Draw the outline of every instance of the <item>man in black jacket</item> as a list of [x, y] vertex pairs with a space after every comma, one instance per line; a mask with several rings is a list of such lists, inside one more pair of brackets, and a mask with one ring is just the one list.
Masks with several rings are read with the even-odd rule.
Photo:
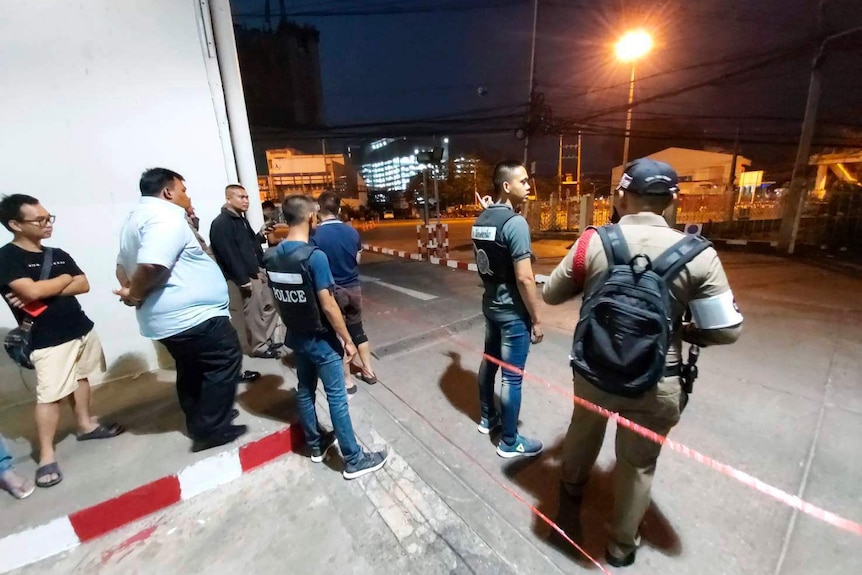
[[249, 206], [249, 196], [242, 186], [235, 184], [225, 187], [226, 204], [210, 226], [210, 243], [215, 259], [228, 281], [232, 296], [241, 296], [246, 332], [252, 356], [264, 358], [276, 358], [281, 343], [273, 340], [277, 324], [277, 314], [263, 267], [262, 236], [253, 231], [245, 216]]

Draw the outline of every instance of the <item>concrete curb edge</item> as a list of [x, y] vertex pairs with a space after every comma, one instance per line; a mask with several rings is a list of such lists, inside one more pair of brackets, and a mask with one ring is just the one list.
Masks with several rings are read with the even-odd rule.
[[66, 551], [154, 513], [228, 483], [282, 455], [299, 450], [305, 444], [300, 425], [292, 425], [248, 443], [203, 459], [174, 474], [158, 479], [108, 500], [55, 519], [39, 526], [0, 538], [0, 573], [6, 573]]

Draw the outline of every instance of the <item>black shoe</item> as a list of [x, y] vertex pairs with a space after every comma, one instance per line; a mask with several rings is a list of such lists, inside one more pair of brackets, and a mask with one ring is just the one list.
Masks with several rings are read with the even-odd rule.
[[256, 371], [246, 370], [241, 373], [240, 381], [244, 382], [248, 382], [253, 381], [261, 377], [261, 373]]
[[323, 461], [327, 452], [339, 443], [333, 430], [322, 435], [318, 447], [312, 447], [311, 454], [311, 462], [319, 463]]
[[354, 479], [375, 471], [383, 467], [387, 461], [389, 456], [388, 450], [384, 451], [374, 452], [363, 451], [360, 460], [353, 464], [346, 463], [342, 475], [346, 479]]
[[606, 561], [612, 566], [617, 567], [626, 567], [631, 565], [635, 562], [636, 554], [636, 550], [631, 551], [630, 553], [625, 556], [621, 558], [616, 557], [606, 550], [605, 557]]
[[276, 359], [280, 357], [280, 356], [277, 350], [273, 348], [266, 349], [268, 350], [253, 353], [252, 356], [256, 358], [272, 359]]
[[249, 428], [245, 425], [229, 425], [223, 430], [215, 433], [205, 438], [197, 439], [193, 440], [192, 451], [195, 453], [216, 447], [230, 443], [234, 441], [246, 433]]

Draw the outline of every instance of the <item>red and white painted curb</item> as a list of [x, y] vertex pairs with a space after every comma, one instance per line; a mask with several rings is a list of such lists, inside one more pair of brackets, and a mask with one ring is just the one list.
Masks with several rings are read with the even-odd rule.
[[[418, 261], [426, 261], [426, 258], [421, 254], [387, 248], [366, 244], [362, 244], [362, 249], [366, 251], [402, 258]], [[457, 269], [469, 271], [478, 271], [477, 264], [458, 261], [456, 260], [431, 256], [427, 260], [430, 264], [446, 266], [453, 269]]]
[[36, 562], [71, 549], [170, 506], [236, 480], [244, 474], [287, 453], [296, 451], [305, 444], [300, 425], [293, 425], [257, 440], [202, 460], [175, 474], [154, 481], [109, 500], [53, 520], [45, 524], [3, 537], [0, 541], [0, 573], [4, 573]]

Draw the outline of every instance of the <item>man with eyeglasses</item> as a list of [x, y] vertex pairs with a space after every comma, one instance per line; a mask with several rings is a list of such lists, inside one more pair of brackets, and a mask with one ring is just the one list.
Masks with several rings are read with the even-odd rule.
[[[0, 199], [0, 218], [4, 227], [14, 235], [13, 240], [0, 249], [0, 290], [19, 324], [28, 318], [32, 320], [30, 360], [37, 374], [35, 416], [40, 450], [36, 481], [38, 487], [51, 487], [63, 480], [54, 449], [54, 439], [60, 419], [60, 402], [68, 398], [75, 415], [79, 441], [112, 438], [125, 431], [119, 425], [100, 422], [91, 416], [89, 374], [105, 372], [105, 358], [92, 321], [86, 316], [75, 296], [89, 291], [88, 279], [69, 254], [58, 248], [45, 248], [41, 242], [51, 237], [55, 218], [33, 196], [14, 194]], [[50, 272], [43, 279], [43, 266], [50, 263]]]

